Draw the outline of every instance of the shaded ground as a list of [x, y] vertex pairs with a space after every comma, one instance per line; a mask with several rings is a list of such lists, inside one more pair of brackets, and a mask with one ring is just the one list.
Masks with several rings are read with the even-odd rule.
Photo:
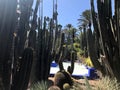
[[[84, 88], [86, 88], [86, 84], [85, 79], [74, 79], [74, 81], [78, 83], [80, 86], [81, 88], [82, 86], [83, 90], [87, 90]], [[93, 90], [97, 84], [99, 79], [95, 79], [93, 80], [88, 80], [90, 85], [92, 88]], [[54, 78], [53, 77], [49, 77], [49, 80], [52, 80], [54, 83]]]

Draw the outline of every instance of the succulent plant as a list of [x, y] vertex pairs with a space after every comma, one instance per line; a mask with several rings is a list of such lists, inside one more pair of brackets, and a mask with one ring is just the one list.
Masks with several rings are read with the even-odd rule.
[[30, 87], [30, 90], [48, 90], [48, 83], [45, 81], [40, 81], [42, 82], [38, 82], [34, 84]]
[[101, 90], [119, 90], [120, 88], [120, 83], [118, 82], [117, 82], [116, 78], [111, 78], [107, 76], [104, 77], [98, 81], [97, 86], [96, 84], [96, 89]]
[[66, 87], [66, 89], [71, 87], [73, 85], [73, 81], [72, 78], [69, 73], [63, 70], [64, 71], [60, 71], [55, 74], [54, 79], [54, 84], [57, 86], [62, 90], [64, 90]]
[[61, 90], [59, 87], [54, 85], [54, 86], [49, 87], [48, 90]]

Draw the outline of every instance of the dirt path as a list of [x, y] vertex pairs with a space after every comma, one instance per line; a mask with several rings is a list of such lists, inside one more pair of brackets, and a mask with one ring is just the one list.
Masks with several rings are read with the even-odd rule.
[[[74, 81], [78, 83], [79, 85], [80, 83], [80, 87], [85, 88], [86, 88], [85, 85], [86, 87], [86, 83], [85, 79], [74, 79]], [[98, 79], [94, 79], [96, 80], [88, 80], [90, 85], [92, 88], [93, 89], [94, 89], [98, 82]], [[49, 80], [52, 80], [54, 83], [54, 78], [53, 77], [49, 77]], [[85, 90], [84, 88], [83, 90]]]

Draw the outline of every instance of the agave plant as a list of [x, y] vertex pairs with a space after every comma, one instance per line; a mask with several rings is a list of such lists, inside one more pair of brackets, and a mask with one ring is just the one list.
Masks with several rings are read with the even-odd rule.
[[111, 78], [107, 76], [104, 77], [98, 81], [97, 86], [96, 84], [96, 89], [99, 90], [120, 90], [120, 83], [117, 82], [116, 78]]
[[48, 83], [45, 81], [40, 81], [42, 82], [38, 82], [34, 84], [32, 84], [34, 85], [30, 87], [30, 90], [48, 90]]

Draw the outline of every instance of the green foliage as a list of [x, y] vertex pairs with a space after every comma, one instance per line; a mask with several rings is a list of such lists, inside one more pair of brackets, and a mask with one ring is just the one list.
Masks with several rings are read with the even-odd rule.
[[[78, 18], [79, 25], [80, 31], [81, 29], [80, 38], [80, 46], [83, 51], [84, 49], [84, 57], [87, 57], [88, 55], [87, 44], [87, 40], [86, 35], [87, 37], [86, 32], [87, 27], [91, 24], [91, 11], [89, 10], [85, 10], [82, 14], [82, 16], [81, 14], [79, 20]], [[82, 31], [83, 29], [83, 33]]]
[[76, 52], [79, 52], [80, 50], [80, 44], [79, 43], [75, 43], [74, 42], [73, 47]]
[[[73, 45], [73, 49], [76, 54], [75, 59], [75, 60], [79, 59], [80, 61], [80, 58], [84, 55], [84, 51], [80, 48], [80, 44], [75, 42]], [[67, 55], [66, 59], [70, 59], [72, 50], [72, 45], [68, 45], [67, 48], [68, 52], [67, 50], [67, 54], [66, 57]], [[66, 47], [66, 45], [63, 46]]]
[[84, 53], [84, 51], [80, 49], [80, 52], [78, 52], [79, 55], [84, 56], [85, 51]]
[[91, 10], [85, 10], [86, 11], [82, 12], [82, 16], [81, 14], [79, 19], [78, 20], [78, 21], [80, 25], [78, 26], [83, 26], [84, 24], [85, 28], [88, 24], [89, 26], [89, 22], [90, 23], [92, 18], [91, 17]]
[[93, 67], [93, 64], [90, 58], [90, 57], [86, 58], [85, 59], [85, 64], [88, 66]]

